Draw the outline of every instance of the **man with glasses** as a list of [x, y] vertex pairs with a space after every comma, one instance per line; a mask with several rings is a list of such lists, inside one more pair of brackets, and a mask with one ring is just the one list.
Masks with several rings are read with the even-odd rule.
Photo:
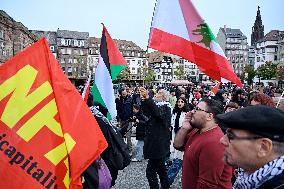
[[221, 103], [215, 100], [209, 99], [204, 99], [203, 101], [199, 102], [194, 110], [186, 114], [185, 119], [174, 140], [174, 147], [180, 150], [184, 150], [182, 174], [182, 188], [187, 189], [210, 189], [214, 188], [223, 189], [228, 189], [232, 187], [231, 181], [232, 173], [232, 168], [224, 163], [222, 160], [224, 148], [219, 141], [223, 135], [222, 131], [215, 121], [215, 115], [223, 113], [223, 107]]
[[229, 165], [241, 168], [233, 187], [235, 189], [240, 189], [244, 188], [249, 189], [255, 188], [262, 189], [276, 189], [284, 188], [284, 112], [278, 109], [272, 107], [261, 105], [251, 106], [234, 111], [225, 114], [217, 115], [217, 119], [220, 126], [227, 128], [226, 133], [220, 140], [221, 144], [225, 147], [224, 154], [224, 161]]

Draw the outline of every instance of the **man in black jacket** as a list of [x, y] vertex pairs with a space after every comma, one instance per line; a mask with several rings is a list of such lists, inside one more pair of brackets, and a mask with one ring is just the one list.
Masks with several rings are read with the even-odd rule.
[[149, 93], [146, 89], [141, 87], [140, 90], [140, 94], [142, 101], [141, 105], [144, 113], [149, 119], [148, 123], [146, 127], [146, 135], [144, 139], [144, 148], [143, 150], [145, 159], [149, 159], [146, 170], [146, 176], [149, 183], [150, 189], [159, 189], [159, 185], [157, 175], [158, 174], [160, 179], [161, 187], [163, 189], [168, 189], [170, 186], [168, 181], [167, 172], [165, 161], [167, 156], [170, 152], [170, 131], [171, 115], [171, 111], [170, 104], [166, 102], [167, 96], [167, 92], [163, 89], [159, 90], [154, 98], [154, 100], [149, 97]]
[[132, 145], [131, 138], [132, 130], [129, 128], [131, 128], [131, 124], [129, 121], [133, 114], [132, 112], [133, 100], [131, 96], [130, 96], [125, 88], [122, 88], [118, 90], [119, 94], [119, 97], [115, 100], [116, 104], [118, 122], [120, 123], [121, 127], [125, 127], [128, 132], [126, 133], [127, 143], [128, 148], [131, 154], [132, 152]]
[[262, 189], [276, 189], [284, 188], [284, 112], [278, 109], [268, 106], [258, 105], [244, 108], [223, 114], [220, 114], [216, 116], [220, 126], [227, 128], [226, 133], [221, 139], [220, 142], [225, 146], [224, 155], [224, 161], [228, 164], [232, 166], [241, 168], [237, 176], [237, 178], [233, 186], [233, 189], [243, 189], [241, 188], [251, 189], [255, 188]]

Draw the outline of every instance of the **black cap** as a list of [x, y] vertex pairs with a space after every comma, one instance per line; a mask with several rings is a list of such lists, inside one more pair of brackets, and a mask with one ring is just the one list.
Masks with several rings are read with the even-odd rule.
[[224, 114], [220, 114], [216, 116], [219, 125], [224, 128], [233, 128], [237, 129], [246, 130], [258, 135], [277, 141], [284, 142], [284, 112], [279, 109], [272, 107], [261, 105], [251, 106], [239, 109], [235, 111], [229, 112]]

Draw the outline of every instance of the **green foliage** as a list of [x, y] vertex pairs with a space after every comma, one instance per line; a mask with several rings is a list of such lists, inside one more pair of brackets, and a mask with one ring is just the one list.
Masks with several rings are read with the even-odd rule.
[[253, 67], [254, 66], [246, 65], [244, 68], [244, 70], [243, 75], [245, 80], [247, 81], [248, 85], [251, 85], [253, 82], [254, 77], [256, 76], [256, 72]]
[[184, 68], [184, 67], [180, 65], [181, 66], [178, 66], [174, 72], [174, 74], [177, 78], [178, 79], [183, 79], [185, 75]]
[[150, 82], [155, 80], [156, 74], [154, 70], [152, 68], [148, 67], [147, 67], [145, 71], [145, 75], [146, 74], [144, 78], [145, 83], [146, 82]]
[[256, 71], [257, 71], [257, 75], [262, 79], [268, 80], [276, 77], [277, 75], [277, 64], [275, 64], [270, 61], [258, 67]]

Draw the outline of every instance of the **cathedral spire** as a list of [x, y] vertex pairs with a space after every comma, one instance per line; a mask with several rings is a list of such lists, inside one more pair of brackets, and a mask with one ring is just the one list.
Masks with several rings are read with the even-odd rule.
[[251, 44], [252, 46], [256, 46], [256, 42], [263, 38], [264, 36], [264, 25], [262, 25], [262, 21], [260, 11], [260, 7], [258, 6], [257, 14], [255, 22], [253, 27], [252, 28], [251, 40]]

